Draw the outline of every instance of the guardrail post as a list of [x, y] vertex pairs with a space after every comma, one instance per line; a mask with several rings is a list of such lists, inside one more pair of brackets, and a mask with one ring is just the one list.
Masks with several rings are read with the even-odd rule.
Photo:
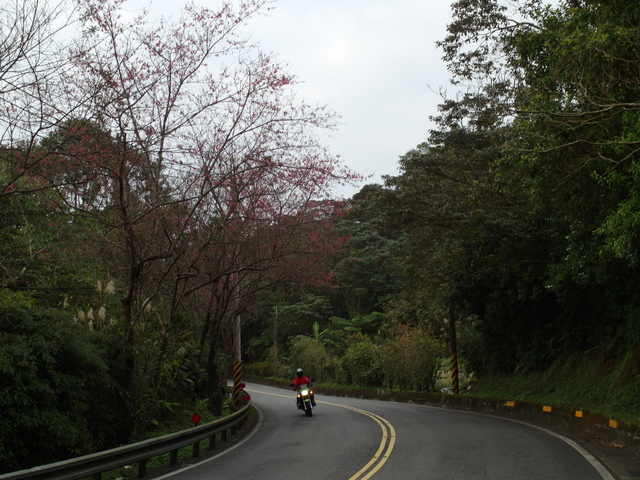
[[199, 452], [200, 442], [198, 441], [193, 444], [193, 452], [192, 456], [195, 457], [199, 457]]
[[144, 459], [139, 461], [138, 466], [138, 478], [142, 478], [146, 477], [147, 473], [147, 459]]
[[227, 439], [227, 434], [228, 430], [226, 429], [221, 432], [221, 441], [226, 441]]
[[97, 473], [95, 474], [94, 474], [92, 478], [94, 479], [92, 480], [102, 480], [102, 473]]
[[174, 466], [177, 465], [178, 459], [178, 451], [177, 449], [170, 451], [170, 466]]
[[215, 434], [211, 436], [209, 440], [209, 448], [210, 450], [214, 450], [216, 447], [216, 436]]

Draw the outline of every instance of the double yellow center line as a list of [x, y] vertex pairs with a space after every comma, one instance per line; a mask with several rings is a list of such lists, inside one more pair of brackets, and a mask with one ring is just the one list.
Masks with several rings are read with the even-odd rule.
[[[382, 436], [379, 447], [373, 457], [354, 475], [347, 480], [368, 480], [379, 471], [389, 458], [395, 445], [396, 435], [394, 427], [385, 419], [373, 413], [357, 408], [349, 406], [322, 401], [318, 403], [344, 408], [364, 415], [374, 420], [380, 427], [382, 431]], [[265, 392], [255, 391], [253, 392], [263, 394], [288, 398], [288, 396]]]
[[321, 402], [330, 405], [348, 409], [372, 418], [380, 427], [382, 431], [382, 438], [378, 449], [370, 461], [348, 480], [366, 480], [370, 478], [385, 464], [392, 452], [396, 441], [396, 435], [394, 427], [385, 419], [377, 415], [367, 411], [353, 407], [325, 402]]

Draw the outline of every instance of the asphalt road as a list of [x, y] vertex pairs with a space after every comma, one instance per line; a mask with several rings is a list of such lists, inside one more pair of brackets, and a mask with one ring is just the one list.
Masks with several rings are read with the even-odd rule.
[[294, 392], [260, 385], [249, 385], [247, 389], [260, 413], [256, 427], [242, 442], [214, 457], [158, 478], [174, 480], [236, 479], [241, 480], [320, 480], [398, 480], [402, 479], [443, 480], [609, 480], [615, 479], [596, 459], [571, 440], [540, 428], [504, 419], [483, 415], [408, 404], [332, 397], [317, 395], [313, 417], [307, 417], [295, 407]]

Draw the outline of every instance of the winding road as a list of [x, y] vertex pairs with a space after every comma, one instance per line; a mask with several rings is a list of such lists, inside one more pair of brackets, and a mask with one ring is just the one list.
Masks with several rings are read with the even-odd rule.
[[247, 390], [259, 412], [259, 419], [252, 433], [232, 448], [206, 460], [158, 478], [176, 480], [287, 480], [291, 479], [310, 480], [398, 480], [402, 479], [443, 480], [609, 480], [614, 479], [598, 461], [572, 441], [546, 430], [514, 421], [483, 415], [408, 404], [333, 397], [316, 395], [317, 405], [311, 418], [295, 408], [294, 392], [260, 385], [248, 385]]

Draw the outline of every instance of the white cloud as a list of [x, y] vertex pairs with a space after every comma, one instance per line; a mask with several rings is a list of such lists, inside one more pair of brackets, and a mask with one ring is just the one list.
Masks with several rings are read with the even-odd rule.
[[[245, 30], [267, 51], [273, 52], [301, 82], [298, 88], [300, 98], [311, 104], [326, 105], [342, 117], [340, 127], [327, 142], [332, 152], [340, 156], [349, 167], [361, 173], [374, 174], [370, 182], [381, 182], [380, 175], [396, 174], [397, 158], [426, 139], [430, 127], [429, 116], [436, 115], [441, 98], [434, 91], [447, 86], [449, 76], [434, 42], [443, 38], [450, 19], [450, 0], [439, 1], [427, 0], [278, 0], [274, 9], [252, 20]], [[184, 2], [177, 0], [128, 0], [127, 5], [134, 10], [149, 5], [152, 13], [178, 14]], [[350, 196], [359, 190], [351, 188], [338, 191], [339, 195]], [[215, 9], [211, 0], [205, 3]]]
[[[255, 38], [289, 64], [292, 70], [304, 83], [299, 89], [303, 97], [311, 103], [327, 104], [341, 115], [343, 124], [330, 142], [333, 153], [341, 155], [346, 164], [362, 173], [374, 174], [370, 182], [379, 182], [381, 174], [396, 174], [397, 158], [426, 139], [430, 127], [429, 116], [436, 114], [440, 97], [433, 91], [448, 85], [448, 75], [435, 42], [444, 37], [446, 25], [450, 20], [449, 1], [437, 3], [420, 0], [379, 0], [359, 1], [329, 0], [322, 2], [307, 0], [282, 0], [270, 16], [252, 24]], [[358, 189], [346, 189], [338, 193], [349, 196]]]

